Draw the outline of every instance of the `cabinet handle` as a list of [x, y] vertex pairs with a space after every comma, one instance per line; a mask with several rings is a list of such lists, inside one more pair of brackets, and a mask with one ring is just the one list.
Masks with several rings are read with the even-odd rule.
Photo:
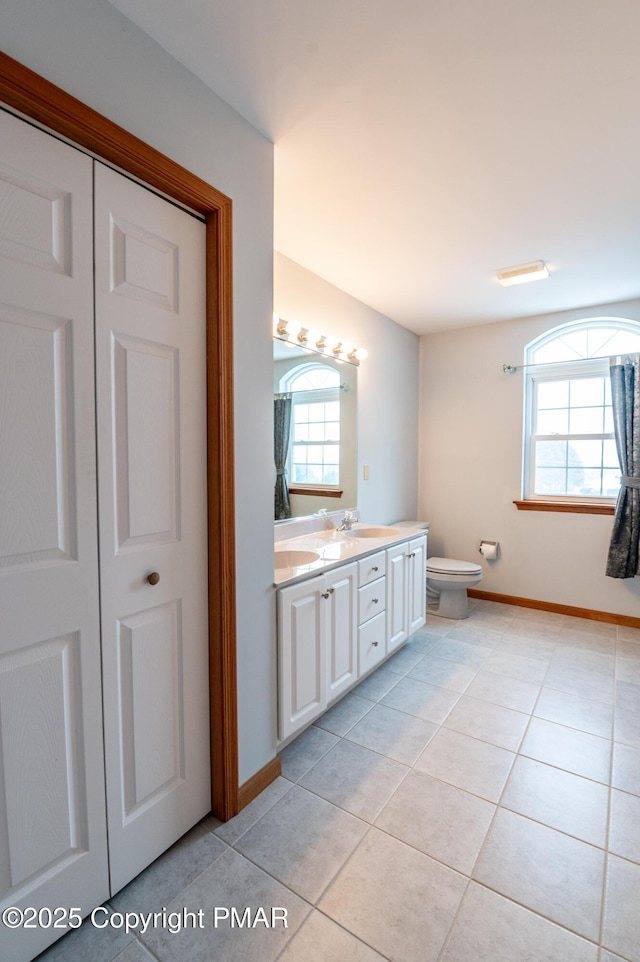
[[378, 566], [373, 566], [372, 569], [372, 571], [377, 572], [379, 570]]
[[157, 585], [160, 579], [160, 576], [158, 572], [151, 572], [146, 579], [149, 584], [153, 586]]
[[415, 552], [411, 553], [409, 553], [407, 557], [410, 558], [416, 557], [415, 556]]
[[372, 641], [372, 646], [374, 647], [378, 647], [379, 643], [378, 641], [374, 641], [373, 643]]
[[329, 594], [333, 594], [335, 589], [333, 588], [335, 587], [331, 587], [328, 590], [328, 592]]
[[328, 591], [322, 593], [322, 597], [325, 599], [328, 599], [329, 597], [330, 596]]
[[379, 599], [377, 598], [373, 598], [372, 601], [372, 603], [376, 604], [379, 603]]

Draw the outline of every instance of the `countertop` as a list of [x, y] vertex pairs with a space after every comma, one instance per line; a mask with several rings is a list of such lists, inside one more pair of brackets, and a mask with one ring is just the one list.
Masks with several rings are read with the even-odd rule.
[[[345, 563], [359, 559], [386, 548], [428, 534], [424, 527], [396, 527], [388, 525], [392, 533], [384, 537], [364, 538], [351, 535], [347, 532], [334, 529], [318, 531], [276, 542], [275, 549], [276, 554], [282, 551], [313, 551], [318, 553], [320, 557], [308, 564], [285, 568], [275, 570], [274, 586], [278, 587], [295, 583]], [[382, 527], [382, 526], [355, 523], [352, 530]]]

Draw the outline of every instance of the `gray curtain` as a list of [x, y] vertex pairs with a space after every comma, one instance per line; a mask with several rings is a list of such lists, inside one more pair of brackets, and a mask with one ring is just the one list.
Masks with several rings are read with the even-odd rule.
[[291, 395], [279, 395], [274, 398], [274, 457], [276, 473], [275, 490], [275, 520], [283, 520], [291, 517], [291, 510], [285, 472], [286, 461], [288, 452], [291, 420], [292, 400]]
[[610, 369], [615, 437], [618, 456], [622, 473], [620, 490], [617, 502], [606, 570], [607, 576], [624, 579], [640, 575], [640, 354], [631, 354], [618, 359], [611, 358]]

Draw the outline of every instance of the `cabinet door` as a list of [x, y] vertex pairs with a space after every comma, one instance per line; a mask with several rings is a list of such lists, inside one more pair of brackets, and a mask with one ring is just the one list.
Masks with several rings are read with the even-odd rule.
[[210, 782], [207, 590], [205, 321], [205, 226], [190, 215], [99, 163], [95, 168], [96, 352], [101, 588], [107, 802], [112, 893], [120, 889], [210, 810]]
[[357, 579], [358, 567], [356, 562], [344, 566], [326, 576], [326, 589], [330, 596], [329, 619], [327, 629], [328, 677], [327, 699], [329, 703], [357, 680]]
[[397, 647], [408, 637], [407, 610], [407, 566], [406, 559], [408, 551], [407, 544], [403, 543], [394, 547], [387, 549], [387, 602], [386, 606], [387, 616], [387, 653]]
[[320, 715], [327, 706], [327, 680], [325, 636], [327, 612], [327, 599], [322, 597], [325, 586], [325, 576], [321, 576], [280, 590], [278, 594], [278, 694], [279, 738], [283, 740]]
[[409, 542], [408, 567], [408, 631], [410, 635], [425, 623], [426, 609], [426, 538], [422, 537]]
[[[96, 504], [92, 228], [92, 159], [10, 115], [0, 112], [0, 463], [0, 907], [79, 907], [83, 916], [109, 895], [104, 789]], [[65, 932], [55, 928], [12, 929], [0, 925], [0, 958], [17, 962], [33, 957]]]

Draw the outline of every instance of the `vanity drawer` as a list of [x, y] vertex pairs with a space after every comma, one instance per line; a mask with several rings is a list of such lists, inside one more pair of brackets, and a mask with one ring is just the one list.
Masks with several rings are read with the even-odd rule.
[[386, 553], [383, 551], [364, 558], [358, 562], [359, 574], [359, 584], [361, 587], [371, 582], [384, 576], [386, 572]]
[[361, 677], [382, 660], [386, 652], [386, 615], [383, 611], [358, 628], [359, 666], [359, 676]]
[[385, 578], [381, 577], [358, 589], [358, 625], [362, 624], [385, 610], [385, 596], [386, 592], [385, 583]]

